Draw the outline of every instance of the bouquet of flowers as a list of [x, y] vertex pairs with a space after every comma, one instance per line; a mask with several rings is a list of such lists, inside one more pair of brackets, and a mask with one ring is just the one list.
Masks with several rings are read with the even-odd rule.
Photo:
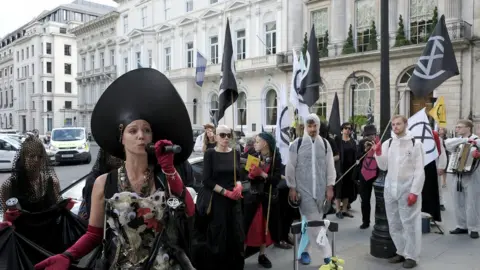
[[320, 267], [319, 270], [343, 270], [343, 266], [345, 263], [345, 261], [344, 260], [334, 256], [334, 257], [324, 259], [325, 264]]

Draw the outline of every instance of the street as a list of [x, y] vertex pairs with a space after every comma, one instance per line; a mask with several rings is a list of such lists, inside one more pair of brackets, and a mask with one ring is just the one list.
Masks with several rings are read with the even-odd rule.
[[[451, 195], [445, 190], [446, 206], [447, 210], [441, 214], [444, 221], [441, 226], [447, 233], [443, 235], [433, 233], [437, 230], [432, 227], [432, 232], [423, 236], [422, 253], [417, 269], [435, 269], [440, 270], [455, 269], [480, 269], [477, 256], [480, 249], [480, 241], [471, 239], [466, 235], [455, 236], [448, 234], [448, 230], [454, 228], [454, 214], [450, 203]], [[339, 223], [339, 231], [336, 235], [336, 251], [338, 256], [346, 261], [344, 269], [365, 270], [386, 270], [403, 269], [401, 265], [391, 265], [386, 260], [373, 258], [369, 253], [370, 247], [370, 238], [373, 226], [363, 231], [358, 228], [361, 223], [360, 198], [352, 204], [352, 214], [356, 217], [340, 220], [332, 215], [328, 217], [331, 221]], [[55, 170], [60, 180], [62, 189], [74, 181], [89, 173], [97, 158], [98, 146], [94, 145], [92, 149], [92, 163], [85, 165], [70, 165], [56, 166]], [[293, 251], [269, 247], [266, 253], [272, 262], [275, 270], [293, 270]], [[257, 256], [253, 256], [247, 259], [245, 270], [261, 269], [257, 266]], [[312, 265], [319, 265], [321, 259], [312, 254]], [[0, 183], [9, 177], [10, 173], [0, 173]], [[300, 269], [318, 270], [318, 266], [300, 266]], [[372, 211], [374, 211], [374, 201], [372, 197]], [[201, 154], [195, 153], [191, 156], [200, 156]], [[374, 216], [372, 212], [372, 221]]]

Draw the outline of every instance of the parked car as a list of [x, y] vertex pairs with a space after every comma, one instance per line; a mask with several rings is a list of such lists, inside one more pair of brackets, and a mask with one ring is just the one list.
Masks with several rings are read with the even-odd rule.
[[52, 130], [49, 149], [54, 154], [56, 163], [70, 162], [74, 161], [89, 164], [92, 158], [90, 150], [90, 144], [88, 140], [85, 128], [81, 127], [65, 127], [63, 128], [56, 128]]
[[0, 170], [3, 171], [11, 171], [15, 157], [17, 152], [20, 148], [21, 147], [21, 143], [17, 140], [11, 137], [10, 135], [0, 134]]

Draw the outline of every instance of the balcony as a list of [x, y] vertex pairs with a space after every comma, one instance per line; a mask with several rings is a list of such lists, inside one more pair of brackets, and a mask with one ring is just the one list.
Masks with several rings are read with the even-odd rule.
[[182, 68], [180, 69], [170, 70], [165, 72], [165, 75], [170, 79], [180, 79], [193, 78], [195, 75], [195, 68]]
[[[282, 55], [273, 54], [269, 55], [251, 58], [244, 59], [235, 61], [235, 65], [236, 73], [238, 74], [242, 73], [256, 70], [269, 69], [273, 69], [277, 67], [283, 57]], [[221, 64], [214, 65], [208, 65], [206, 69], [205, 76], [206, 77], [219, 76], [221, 72]]]
[[[421, 55], [429, 36], [428, 31], [433, 30], [434, 27], [427, 25], [417, 26], [415, 30], [405, 31], [405, 36], [408, 37], [400, 42], [396, 41], [394, 37], [389, 44], [396, 44], [390, 48], [390, 58], [411, 57], [418, 57]], [[358, 51], [348, 54], [342, 54], [340, 51], [337, 55], [329, 57], [324, 57], [320, 59], [322, 67], [345, 65], [369, 61], [379, 61], [380, 57], [380, 48], [377, 50], [366, 50], [364, 51], [360, 48], [356, 48]], [[460, 50], [468, 47], [473, 37], [472, 30], [472, 25], [464, 21], [448, 22], [447, 24], [447, 28], [454, 50]], [[292, 71], [293, 57], [292, 51], [278, 53], [278, 68], [286, 72]], [[379, 37], [377, 35], [378, 45], [380, 45]]]
[[8, 54], [5, 56], [0, 58], [0, 64], [3, 64], [10, 61], [13, 61], [13, 53], [9, 54]]

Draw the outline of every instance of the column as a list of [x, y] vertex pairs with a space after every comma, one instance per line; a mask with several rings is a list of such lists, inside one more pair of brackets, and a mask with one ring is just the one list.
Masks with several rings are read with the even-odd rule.
[[263, 55], [261, 52], [264, 45], [262, 43], [259, 39], [259, 38], [263, 40], [264, 38], [262, 35], [261, 18], [260, 19], [261, 12], [259, 7], [256, 7], [255, 12], [255, 23], [256, 27], [255, 35], [250, 37], [256, 40], [252, 43], [255, 44], [255, 55], [250, 55], [250, 57], [257, 57]]
[[[218, 19], [219, 26], [218, 29], [219, 33], [218, 34], [218, 64], [221, 64], [223, 60], [223, 52], [225, 41], [225, 35], [227, 18], [222, 15], [220, 15]], [[229, 21], [231, 35], [232, 41], [233, 39], [233, 34], [232, 29], [234, 29], [233, 26], [233, 22]], [[206, 46], [209, 46], [211, 40], [207, 40], [206, 44], [209, 44]], [[211, 57], [210, 53], [209, 51], [205, 57]], [[207, 47], [208, 48], [210, 49], [210, 47]], [[209, 39], [209, 37], [206, 38]]]
[[[398, 29], [399, 14], [398, 13], [398, 0], [390, 0], [389, 3], [389, 28], [390, 44], [391, 48], [395, 43], [396, 33]], [[380, 27], [378, 27], [379, 30], [381, 26], [382, 25], [378, 24], [376, 25], [380, 25]], [[404, 21], [405, 23], [405, 17], [404, 19], [403, 17]]]
[[283, 26], [284, 22], [282, 19], [282, 5], [280, 4], [275, 8], [277, 8], [276, 15], [276, 29], [277, 33], [276, 38], [277, 38], [276, 43], [276, 53], [282, 52], [285, 50], [282, 45], [282, 38], [281, 34], [283, 33]]
[[332, 9], [330, 19], [330, 29], [329, 33], [331, 37], [330, 43], [328, 46], [329, 56], [334, 56], [339, 55], [341, 51], [344, 43], [347, 37], [347, 32], [348, 26], [345, 25], [347, 20], [346, 15], [346, 8], [347, 10], [346, 0], [337, 0], [332, 2]]
[[[287, 4], [288, 6], [287, 22], [288, 28], [288, 36], [287, 40], [288, 50], [293, 49], [297, 51], [301, 50], [303, 43], [303, 31], [298, 31], [303, 29], [303, 19], [304, 15], [303, 12], [303, 8], [304, 4], [302, 0], [288, 0]], [[338, 0], [333, 2], [341, 1], [343, 2], [347, 0]]]

